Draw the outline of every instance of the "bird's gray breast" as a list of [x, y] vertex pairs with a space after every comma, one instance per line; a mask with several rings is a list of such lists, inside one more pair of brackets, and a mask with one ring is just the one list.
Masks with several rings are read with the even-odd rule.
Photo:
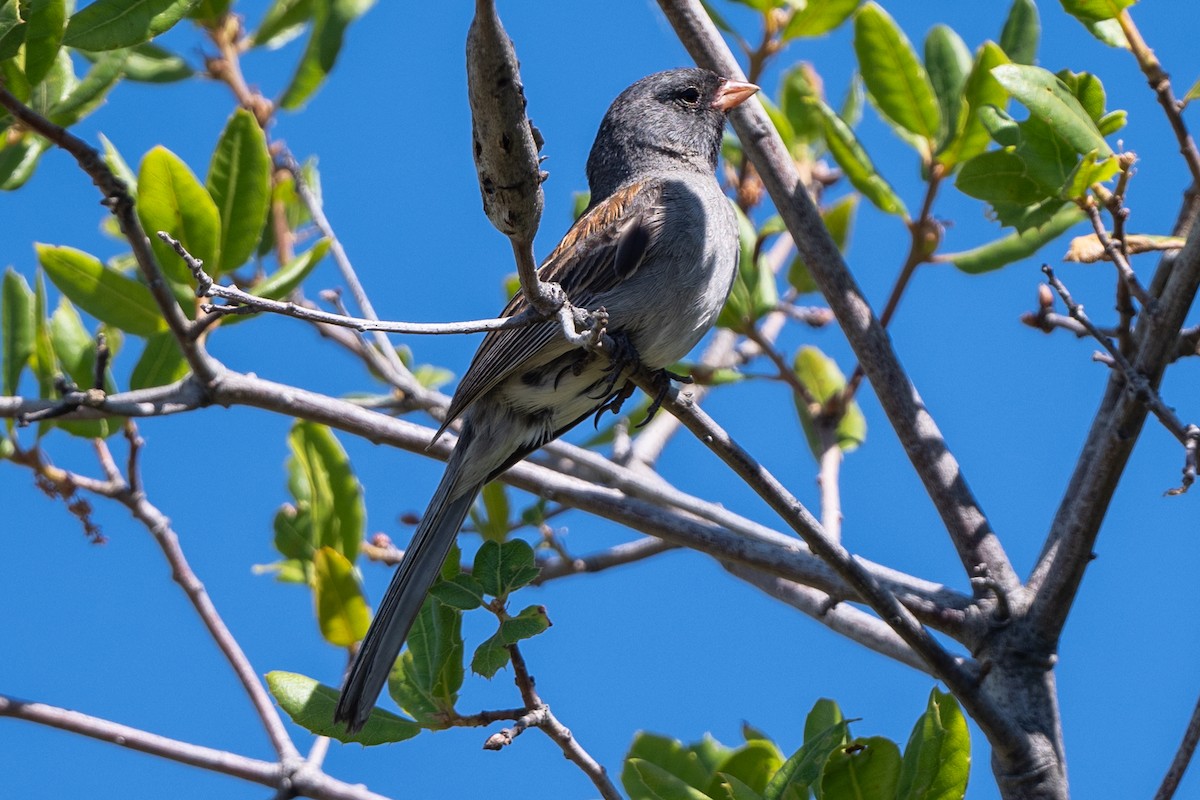
[[666, 179], [662, 195], [663, 223], [640, 266], [630, 278], [597, 300], [610, 311], [610, 329], [627, 333], [644, 364], [652, 368], [663, 368], [683, 358], [711, 327], [724, 304], [736, 273], [739, 248], [735, 218], [730, 204], [712, 175], [689, 174]]

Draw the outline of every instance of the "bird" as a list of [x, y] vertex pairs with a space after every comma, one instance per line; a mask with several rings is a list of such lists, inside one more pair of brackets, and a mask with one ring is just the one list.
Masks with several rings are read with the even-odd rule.
[[[629, 365], [638, 363], [660, 372], [686, 355], [713, 325], [736, 279], [739, 245], [735, 214], [715, 175], [727, 113], [758, 91], [759, 87], [694, 67], [659, 72], [638, 80], [618, 95], [604, 116], [586, 162], [590, 204], [539, 268], [539, 279], [558, 283], [576, 308], [604, 309], [608, 316], [606, 331], [629, 357], [618, 361], [567, 342], [556, 319], [490, 333], [486, 335], [456, 390], [434, 442], [458, 418], [462, 425], [446, 468], [347, 673], [333, 717], [354, 734], [365, 724], [408, 634], [474, 500], [485, 483], [591, 415], [600, 413], [621, 394]], [[511, 317], [529, 307], [520, 291], [501, 313]]]

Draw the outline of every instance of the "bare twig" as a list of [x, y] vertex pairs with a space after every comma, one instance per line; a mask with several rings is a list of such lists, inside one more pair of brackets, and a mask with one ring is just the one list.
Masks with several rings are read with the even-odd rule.
[[647, 537], [637, 540], [617, 545], [604, 551], [586, 556], [569, 558], [560, 556], [544, 560], [539, 563], [540, 572], [532, 584], [540, 585], [552, 580], [578, 574], [599, 572], [610, 568], [644, 560], [676, 548], [678, 546], [653, 537]]
[[1066, 287], [1047, 264], [1041, 267], [1050, 284], [1061, 297], [1070, 314], [1106, 351], [1111, 362], [1121, 374], [1132, 392], [1145, 403], [1164, 427], [1183, 444], [1188, 444], [1190, 426], [1184, 424], [1170, 407], [1166, 405], [1156, 389], [1145, 375], [1137, 371], [1116, 345], [1095, 326], [1086, 315], [1081, 304], [1075, 302]]
[[[379, 318], [344, 248], [325, 214], [321, 203], [307, 183], [302, 168], [290, 151], [281, 147], [280, 159], [284, 168], [290, 172], [298, 194], [318, 230], [330, 241], [330, 253], [355, 301], [365, 318], [376, 322]], [[423, 398], [426, 391], [402, 362], [385, 333], [381, 329], [373, 334], [376, 347], [389, 364], [393, 375], [401, 379], [403, 384], [397, 387], [408, 394]]]
[[1170, 766], [1152, 800], [1172, 800], [1180, 782], [1190, 763], [1200, 739], [1200, 700], [1198, 700], [1184, 734], [1183, 738]]
[[[1027, 615], [1042, 641], [1055, 642], [1060, 633], [1091, 557], [1099, 529], [1118, 482], [1142, 428], [1149, 408], [1145, 400], [1127, 389], [1128, 381], [1123, 372], [1114, 370], [1076, 466], [1028, 584], [1034, 596]], [[1164, 254], [1151, 285], [1157, 287], [1158, 314], [1145, 317], [1140, 324], [1133, 357], [1128, 360], [1136, 375], [1144, 376], [1150, 388], [1157, 390], [1165, 369], [1178, 348], [1182, 324], [1200, 286], [1200, 232], [1194, 227], [1179, 254]]]
[[571, 732], [553, 714], [537, 693], [534, 680], [528, 669], [518, 644], [508, 646], [515, 682], [529, 713], [519, 719], [513, 729], [508, 729], [490, 738], [484, 745], [485, 749], [499, 749], [508, 744], [527, 727], [537, 727], [559, 746], [566, 758], [576, 764], [590, 779], [605, 800], [621, 800], [622, 796], [608, 776], [606, 770], [580, 745]]
[[1155, 312], [1156, 304], [1154, 300], [1141, 285], [1125, 254], [1109, 235], [1105, 227], [1097, 204], [1089, 198], [1086, 202], [1080, 203], [1081, 207], [1088, 216], [1097, 237], [1109, 259], [1117, 268], [1122, 282], [1127, 286], [1129, 291], [1142, 305], [1146, 312], [1151, 314]]
[[78, 734], [177, 762], [238, 778], [278, 789], [287, 788], [296, 794], [321, 800], [387, 800], [360, 784], [352, 785], [335, 779], [297, 759], [289, 763], [274, 763], [164, 737], [114, 722], [46, 704], [24, 701], [0, 694], [0, 715], [36, 723]]
[[422, 335], [474, 333], [523, 327], [542, 318], [533, 313], [524, 313], [511, 317], [444, 323], [381, 322], [376, 318], [359, 318], [322, 311], [289, 301], [278, 301], [256, 296], [234, 287], [217, 284], [205, 271], [201, 262], [188, 253], [181, 243], [162, 230], [156, 234], [180, 255], [197, 281], [197, 296], [218, 297], [240, 304], [236, 306], [207, 306], [203, 310], [217, 314], [244, 313], [248, 310], [275, 313], [307, 321], [347, 328], [363, 332], [374, 331]]
[[799, 610], [829, 628], [879, 653], [927, 674], [932, 674], [929, 665], [884, 622], [877, 617], [830, 596], [824, 592], [738, 565], [725, 564], [726, 569], [733, 575], [786, 604]]
[[1200, 184], [1200, 153], [1182, 118], [1180, 105], [1176, 99], [1168, 76], [1152, 50], [1143, 39], [1127, 8], [1121, 11], [1116, 18], [1124, 33], [1130, 49], [1168, 119], [1179, 145], [1180, 151], [1191, 174], [1194, 184]]

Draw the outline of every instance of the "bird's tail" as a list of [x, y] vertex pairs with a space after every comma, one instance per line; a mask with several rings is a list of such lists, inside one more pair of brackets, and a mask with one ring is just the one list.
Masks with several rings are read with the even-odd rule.
[[363, 727], [387, 679], [404, 642], [481, 486], [460, 487], [459, 462], [467, 450], [463, 436], [451, 457], [446, 470], [376, 612], [375, 616], [350, 668], [334, 713], [334, 720], [346, 723], [349, 730], [354, 733]]

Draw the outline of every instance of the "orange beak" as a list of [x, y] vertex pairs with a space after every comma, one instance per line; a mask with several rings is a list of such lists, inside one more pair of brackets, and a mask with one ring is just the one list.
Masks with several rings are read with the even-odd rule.
[[759, 91], [760, 87], [752, 83], [725, 79], [712, 102], [712, 106], [723, 112], [727, 112], [734, 108]]

